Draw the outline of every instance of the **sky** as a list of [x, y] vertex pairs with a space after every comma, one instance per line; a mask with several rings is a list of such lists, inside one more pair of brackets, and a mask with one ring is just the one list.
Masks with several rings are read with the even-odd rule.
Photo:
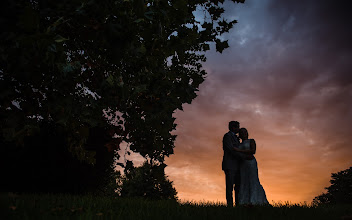
[[[352, 22], [350, 10], [351, 3], [347, 0], [301, 0], [246, 0], [245, 4], [235, 4], [229, 1], [225, 2], [225, 18], [239, 20], [233, 29], [222, 37], [229, 40], [230, 47], [221, 54], [215, 52], [215, 48], [206, 54], [207, 60], [203, 66], [208, 74], [204, 83], [200, 86], [197, 98], [190, 104], [183, 105], [183, 111], [175, 112], [177, 127], [175, 133], [177, 137], [173, 155], [166, 159], [166, 174], [173, 183], [178, 193], [178, 198], [182, 201], [207, 202], [226, 202], [225, 193], [225, 175], [221, 168], [223, 152], [222, 147], [222, 137], [228, 130], [228, 122], [232, 120], [240, 121], [240, 126], [248, 129], [250, 138], [255, 139], [257, 144], [256, 158], [258, 162], [259, 178], [270, 203], [287, 202], [295, 203], [312, 202], [314, 197], [326, 191], [332, 173], [347, 169], [352, 166], [352, 74]], [[142, 158], [132, 154], [128, 159], [132, 159], [136, 166], [143, 162]]]
[[352, 77], [352, 20], [348, 1], [316, 0], [297, 1], [293, 0], [246, 0], [245, 4], [225, 3], [226, 18], [235, 19], [239, 21], [230, 32], [222, 37], [229, 40], [230, 47], [221, 54], [212, 50], [206, 54], [207, 58], [204, 68], [208, 73], [206, 80], [199, 88], [198, 97], [190, 104], [184, 105], [184, 110], [175, 112], [177, 127], [175, 132], [178, 136], [175, 143], [174, 155], [166, 159], [166, 173], [173, 182], [180, 200], [187, 201], [225, 202], [225, 176], [221, 168], [223, 152], [222, 147], [222, 137], [228, 130], [228, 121], [238, 120], [241, 126], [248, 129], [250, 138], [255, 138], [257, 145], [256, 158], [258, 162], [259, 178], [270, 203], [289, 201], [293, 203], [310, 202], [328, 186], [331, 174], [349, 168], [352, 164]]

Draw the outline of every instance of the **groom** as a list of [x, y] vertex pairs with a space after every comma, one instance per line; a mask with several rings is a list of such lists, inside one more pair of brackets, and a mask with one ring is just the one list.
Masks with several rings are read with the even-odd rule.
[[239, 131], [240, 127], [240, 123], [237, 121], [229, 121], [229, 132], [226, 133], [223, 138], [223, 148], [224, 152], [222, 164], [222, 169], [225, 173], [226, 185], [226, 198], [228, 207], [233, 207], [233, 189], [235, 192], [235, 202], [238, 206], [238, 196], [241, 179], [240, 181], [240, 171], [241, 161], [248, 159], [252, 159], [251, 156], [247, 156], [241, 153], [234, 150], [234, 147], [238, 147], [240, 143], [237, 135]]

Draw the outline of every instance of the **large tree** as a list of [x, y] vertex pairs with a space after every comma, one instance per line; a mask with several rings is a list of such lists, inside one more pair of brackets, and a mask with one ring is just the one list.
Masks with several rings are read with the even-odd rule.
[[[182, 108], [182, 104], [191, 102], [196, 96], [199, 86], [204, 80], [206, 73], [202, 68], [202, 64], [205, 60], [205, 51], [210, 50], [210, 44], [214, 42], [217, 51], [222, 52], [229, 44], [219, 36], [231, 29], [236, 22], [223, 19], [223, 0], [93, 0], [2, 0], [0, 10], [0, 23], [1, 27], [0, 42], [0, 127], [1, 155], [7, 165], [16, 168], [11, 173], [21, 170], [24, 161], [30, 166], [38, 157], [60, 158], [61, 153], [69, 161], [71, 155], [78, 160], [91, 164], [100, 163], [104, 164], [100, 170], [110, 169], [114, 152], [118, 150], [122, 141], [129, 143], [130, 149], [149, 159], [150, 163], [162, 164], [165, 157], [173, 153], [175, 136], [170, 133], [176, 126], [173, 116], [174, 111]], [[28, 160], [11, 160], [20, 154], [26, 159], [26, 154], [31, 156], [33, 161]], [[105, 139], [97, 142], [96, 131], [105, 133]], [[43, 138], [48, 132], [53, 139]], [[238, 3], [245, 0], [231, 0]], [[54, 151], [44, 149], [55, 147]], [[203, 15], [196, 18], [195, 13]], [[50, 159], [40, 165], [44, 166]]]
[[[115, 135], [111, 142], [105, 145], [111, 150], [119, 149], [119, 142], [124, 141], [130, 143], [130, 149], [144, 156], [162, 162], [164, 157], [173, 153], [175, 136], [170, 133], [176, 126], [172, 115], [176, 109], [182, 109], [182, 103], [190, 103], [196, 96], [196, 92], [207, 74], [201, 67], [205, 59], [204, 52], [208, 50], [211, 42], [216, 43], [216, 50], [221, 52], [228, 47], [227, 41], [220, 40], [219, 36], [230, 30], [236, 21], [226, 21], [223, 17], [223, 0], [204, 1], [200, 0], [64, 0], [60, 1], [42, 0], [6, 0], [2, 2], [0, 22], [2, 29], [0, 37], [0, 127], [1, 136], [7, 141], [15, 141], [21, 145], [24, 138], [40, 132], [42, 123], [51, 123], [67, 132], [66, 138], [70, 152], [79, 159], [94, 163], [94, 155], [86, 151], [84, 146], [89, 136], [90, 128], [97, 127], [106, 127], [111, 136]], [[195, 10], [203, 14], [205, 18], [196, 19]], [[232, 1], [244, 3], [244, 0]]]

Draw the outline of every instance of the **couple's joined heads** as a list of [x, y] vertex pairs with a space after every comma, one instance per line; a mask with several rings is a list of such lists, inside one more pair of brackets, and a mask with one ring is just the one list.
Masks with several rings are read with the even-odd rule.
[[239, 137], [244, 140], [248, 139], [248, 132], [246, 128], [240, 128], [240, 123], [237, 121], [230, 121], [229, 124], [229, 130], [235, 133], [235, 134], [239, 133]]

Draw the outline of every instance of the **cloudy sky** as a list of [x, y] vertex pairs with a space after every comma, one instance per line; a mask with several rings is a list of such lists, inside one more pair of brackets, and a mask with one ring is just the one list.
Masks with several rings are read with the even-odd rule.
[[352, 24], [349, 3], [345, 0], [336, 1], [328, 0], [308, 0], [304, 1], [288, 0], [246, 0], [245, 4], [225, 3], [226, 17], [235, 19], [239, 22], [230, 33], [224, 36], [229, 41], [230, 47], [221, 54], [210, 51], [207, 55], [208, 59], [204, 66], [208, 73], [207, 79], [201, 86], [197, 98], [189, 105], [184, 105], [184, 111], [175, 112], [178, 137], [175, 144], [175, 154], [166, 159], [167, 164], [166, 173], [174, 183], [180, 199], [184, 200], [225, 202], [225, 177], [221, 168], [222, 154], [222, 138], [226, 131], [229, 120], [237, 120], [249, 130], [249, 136], [257, 141], [257, 157], [260, 181], [266, 192], [269, 201], [311, 202], [314, 197], [323, 192], [329, 183], [331, 173], [346, 169], [352, 166], [352, 73], [352, 34], [351, 30]]

